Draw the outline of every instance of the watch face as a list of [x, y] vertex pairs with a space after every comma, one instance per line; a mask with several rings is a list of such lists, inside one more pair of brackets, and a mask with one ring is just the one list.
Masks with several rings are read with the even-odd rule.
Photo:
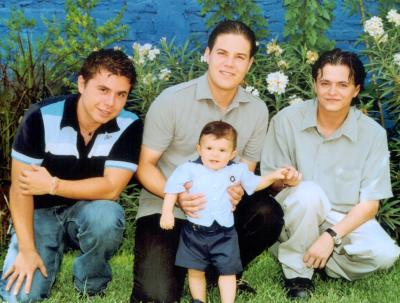
[[334, 242], [336, 246], [340, 245], [342, 242], [340, 238], [336, 236], [334, 237], [333, 238]]

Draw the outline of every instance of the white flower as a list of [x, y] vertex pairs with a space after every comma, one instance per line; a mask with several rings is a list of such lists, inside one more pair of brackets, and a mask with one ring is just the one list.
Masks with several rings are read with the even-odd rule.
[[255, 43], [257, 47], [261, 44], [259, 43], [261, 42], [257, 41]]
[[283, 53], [283, 49], [275, 42], [277, 41], [272, 41], [267, 44], [267, 54], [273, 54], [277, 56], [281, 55]]
[[252, 94], [254, 96], [259, 97], [259, 91], [255, 88], [252, 86], [246, 86], [245, 91]]
[[119, 46], [114, 46], [113, 49], [116, 50], [121, 50], [121, 47]]
[[393, 60], [396, 65], [400, 66], [400, 53], [396, 53], [393, 57]]
[[364, 25], [364, 31], [368, 33], [370, 35], [375, 38], [380, 37], [384, 34], [383, 23], [381, 18], [379, 17], [374, 16], [367, 20]]
[[395, 24], [396, 28], [398, 26], [400, 26], [400, 14], [394, 9], [392, 9], [388, 12], [387, 17], [388, 21]]
[[144, 52], [147, 51], [148, 51], [152, 48], [152, 44], [148, 43], [146, 43], [141, 47]]
[[200, 58], [200, 61], [206, 63], [207, 61], [204, 55], [203, 54]]
[[157, 48], [153, 48], [155, 49], [150, 49], [148, 52], [148, 58], [151, 62], [152, 61], [156, 58], [156, 56], [160, 54], [160, 50]]
[[159, 80], [163, 80], [165, 81], [169, 80], [171, 74], [171, 70], [168, 69], [168, 68], [164, 68], [160, 70], [159, 77], [158, 75]]
[[165, 43], [167, 40], [167, 38], [165, 37], [161, 37], [160, 40], [161, 43]]
[[150, 73], [149, 73], [147, 74], [143, 77], [142, 82], [143, 84], [148, 85], [152, 84], [156, 79], [157, 78]]
[[136, 42], [135, 42], [132, 44], [132, 48], [136, 50], [138, 50], [140, 48], [140, 44]]
[[251, 92], [253, 96], [259, 97], [259, 95], [260, 95], [258, 90], [256, 89], [255, 89]]
[[299, 104], [305, 101], [300, 97], [299, 97], [296, 95], [291, 95], [289, 98], [289, 103], [290, 105]]
[[279, 72], [269, 73], [266, 79], [267, 85], [268, 83], [267, 90], [271, 93], [276, 93], [279, 95], [285, 92], [285, 89], [288, 83], [288, 78], [284, 73], [277, 71]]
[[245, 91], [251, 93], [254, 88], [253, 86], [246, 86]]

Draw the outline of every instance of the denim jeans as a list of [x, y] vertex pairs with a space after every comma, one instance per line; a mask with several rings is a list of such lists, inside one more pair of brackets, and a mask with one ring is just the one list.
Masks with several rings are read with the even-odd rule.
[[[34, 210], [34, 228], [36, 248], [47, 269], [48, 277], [44, 277], [39, 270], [35, 270], [30, 293], [25, 295], [23, 283], [17, 296], [13, 295], [13, 289], [6, 291], [5, 287], [8, 281], [0, 280], [0, 294], [6, 302], [32, 302], [42, 300], [49, 297], [52, 285], [53, 285], [61, 263], [64, 251], [68, 247], [79, 249], [80, 253], [73, 264], [73, 274], [74, 286], [79, 292], [91, 295], [104, 291], [112, 277], [111, 268], [108, 262], [118, 248], [122, 240], [125, 223], [124, 210], [117, 202], [103, 200], [95, 201], [80, 201], [71, 206], [59, 206]], [[6, 273], [13, 264], [18, 253], [18, 244], [16, 235], [13, 230], [8, 251], [4, 262], [3, 273]]]

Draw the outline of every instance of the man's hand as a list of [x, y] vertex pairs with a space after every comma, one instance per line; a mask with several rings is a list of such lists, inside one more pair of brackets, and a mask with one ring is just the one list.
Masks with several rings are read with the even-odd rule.
[[244, 190], [240, 183], [235, 183], [228, 188], [229, 199], [232, 205], [232, 211], [234, 211], [241, 200], [244, 194]]
[[192, 186], [192, 182], [188, 182], [184, 184], [186, 191], [179, 194], [178, 197], [178, 203], [183, 212], [188, 216], [193, 218], [197, 218], [201, 217], [196, 213], [200, 210], [204, 209], [206, 201], [204, 194], [200, 193], [201, 194], [190, 194], [189, 191]]
[[324, 268], [327, 262], [333, 251], [334, 247], [334, 243], [332, 238], [327, 232], [323, 232], [320, 236], [309, 249], [305, 254], [303, 260], [307, 267], [312, 268]]
[[20, 176], [18, 177], [19, 185], [23, 194], [26, 195], [40, 195], [47, 194], [50, 192], [52, 181], [52, 177], [49, 173], [46, 168], [37, 166], [32, 164], [30, 167], [30, 170], [22, 170]]
[[30, 292], [33, 276], [36, 270], [39, 269], [43, 276], [47, 278], [47, 271], [45, 266], [41, 258], [38, 253], [36, 251], [25, 253], [19, 252], [16, 258], [14, 263], [7, 272], [3, 275], [2, 280], [9, 278], [8, 282], [6, 286], [6, 291], [8, 291], [15, 285], [14, 291], [14, 295], [18, 295], [20, 289], [25, 279], [26, 279], [25, 289], [24, 290], [26, 294]]

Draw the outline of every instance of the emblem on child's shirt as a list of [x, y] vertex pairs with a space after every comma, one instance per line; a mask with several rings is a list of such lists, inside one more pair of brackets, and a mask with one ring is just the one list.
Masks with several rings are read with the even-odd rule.
[[235, 176], [230, 176], [230, 180], [232, 183], [236, 181]]

